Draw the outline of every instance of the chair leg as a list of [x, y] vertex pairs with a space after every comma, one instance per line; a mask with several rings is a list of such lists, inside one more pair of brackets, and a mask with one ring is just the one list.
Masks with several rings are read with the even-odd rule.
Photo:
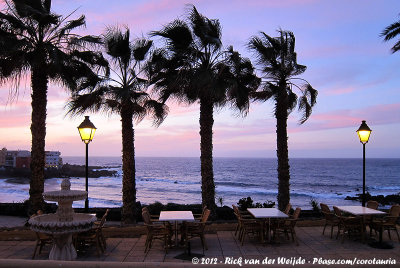
[[390, 228], [387, 229], [388, 235], [390, 240], [392, 240], [390, 232]]
[[325, 229], [327, 225], [327, 223], [325, 223], [322, 234], [324, 235]]
[[331, 232], [330, 237], [332, 240], [333, 234], [334, 225], [331, 226]]
[[200, 234], [200, 238], [202, 243], [203, 249], [204, 252], [204, 247], [207, 251], [208, 249], [205, 238], [204, 234]]
[[38, 240], [36, 243], [34, 251], [32, 258], [33, 260], [35, 258], [38, 246], [39, 246], [40, 241]]

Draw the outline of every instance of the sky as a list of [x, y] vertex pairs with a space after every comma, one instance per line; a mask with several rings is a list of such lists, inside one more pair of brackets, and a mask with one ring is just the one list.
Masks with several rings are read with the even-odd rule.
[[[300, 114], [294, 111], [288, 119], [289, 156], [307, 158], [362, 158], [362, 146], [355, 131], [364, 119], [372, 130], [370, 141], [366, 146], [368, 158], [400, 158], [400, 143], [399, 139], [400, 125], [400, 53], [391, 54], [390, 49], [396, 41], [383, 42], [380, 34], [385, 27], [400, 19], [400, 1], [344, 0], [329, 1], [325, 0], [211, 0], [195, 1], [167, 0], [117, 1], [95, 0], [52, 0], [53, 11], [64, 16], [76, 10], [71, 18], [77, 18], [84, 13], [86, 17], [86, 28], [81, 30], [81, 34], [100, 35], [107, 26], [126, 25], [135, 37], [147, 37], [150, 31], [158, 30], [173, 20], [186, 17], [189, 4], [194, 4], [200, 13], [211, 19], [218, 19], [222, 26], [222, 43], [227, 47], [231, 45], [243, 55], [251, 59], [256, 57], [245, 47], [250, 38], [261, 31], [271, 36], [277, 36], [277, 29], [291, 30], [296, 38], [296, 49], [299, 63], [308, 67], [302, 75], [319, 93], [316, 105], [311, 116], [306, 123], [299, 125]], [[276, 121], [273, 116], [273, 102], [251, 103], [249, 114], [245, 118], [228, 107], [217, 110], [214, 117], [213, 140], [214, 157], [276, 157]], [[196, 157], [200, 156], [199, 104], [189, 106], [169, 101], [170, 112], [163, 124], [156, 129], [148, 118], [135, 126], [135, 156], [186, 157]], [[12, 85], [2, 84], [0, 88], [0, 146], [12, 150], [31, 150], [30, 119], [31, 114], [29, 74], [20, 84], [18, 95], [13, 97]], [[65, 105], [69, 97], [68, 92], [59, 85], [50, 84], [48, 93], [46, 150], [60, 151], [63, 156], [85, 156], [85, 147], [79, 136], [77, 127], [83, 120], [83, 116], [72, 118], [66, 115]], [[89, 146], [89, 156], [121, 156], [121, 123], [118, 115], [88, 114], [97, 129], [94, 139]], [[155, 39], [156, 45], [162, 45], [161, 40]], [[0, 1], [0, 5], [4, 7], [4, 1]]]

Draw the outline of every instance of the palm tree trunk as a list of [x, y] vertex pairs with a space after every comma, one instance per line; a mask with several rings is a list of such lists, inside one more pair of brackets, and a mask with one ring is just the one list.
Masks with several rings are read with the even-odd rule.
[[122, 109], [121, 113], [122, 131], [122, 169], [123, 173], [122, 184], [122, 199], [123, 203], [122, 210], [122, 221], [125, 223], [136, 223], [136, 196], [135, 173], [135, 162], [134, 139], [134, 132], [133, 125], [132, 121], [133, 115], [132, 111]]
[[200, 146], [201, 154], [200, 159], [201, 159], [202, 199], [202, 205], [211, 210], [211, 218], [214, 218], [216, 214], [215, 195], [215, 187], [213, 173], [213, 154], [212, 156], [213, 146], [212, 137], [213, 133], [212, 130], [214, 121], [213, 116], [213, 105], [212, 101], [206, 98], [202, 98], [200, 101], [200, 131], [201, 141]]
[[[276, 105], [275, 115], [277, 120], [276, 130], [277, 136], [277, 147], [278, 169], [277, 167], [278, 175], [278, 207], [282, 212], [290, 201], [290, 177], [288, 149], [287, 125], [288, 113], [288, 97], [285, 89], [280, 91]], [[285, 86], [282, 88], [286, 88], [286, 84]]]
[[31, 154], [31, 165], [30, 163], [31, 173], [30, 188], [29, 192], [30, 196], [30, 213], [36, 213], [37, 210], [43, 210], [44, 204], [43, 196], [44, 186], [45, 151], [46, 121], [47, 89], [48, 81], [44, 66], [39, 64], [33, 67], [32, 68], [31, 76], [32, 92], [31, 96], [32, 100], [31, 104], [32, 108], [31, 121], [31, 133], [32, 137]]

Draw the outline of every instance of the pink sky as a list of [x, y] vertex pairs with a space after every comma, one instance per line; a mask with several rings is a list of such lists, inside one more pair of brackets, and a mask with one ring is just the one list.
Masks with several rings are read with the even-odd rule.
[[[227, 0], [215, 1], [192, 1], [202, 14], [212, 19], [219, 19], [223, 28], [223, 42], [225, 46], [231, 45], [247, 57], [253, 57], [244, 44], [261, 30], [274, 37], [278, 28], [293, 31], [296, 37], [296, 47], [299, 63], [309, 67], [301, 77], [307, 79], [319, 92], [317, 104], [311, 117], [303, 126], [298, 124], [299, 114], [293, 111], [288, 123], [290, 157], [362, 157], [362, 147], [355, 132], [362, 120], [366, 120], [373, 132], [367, 147], [367, 157], [400, 157], [400, 145], [398, 138], [400, 127], [400, 77], [398, 73], [400, 65], [400, 54], [391, 54], [390, 49], [394, 42], [384, 43], [378, 35], [386, 26], [399, 19], [400, 1], [344, 1], [293, 0], [289, 1], [231, 1]], [[52, 7], [57, 13], [65, 15], [78, 8], [73, 18], [85, 13], [87, 20], [87, 28], [80, 31], [84, 34], [100, 34], [105, 26], [118, 24], [127, 25], [135, 36], [145, 36], [152, 30], [157, 30], [175, 18], [184, 18], [187, 1], [156, 0], [150, 1], [117, 1], [71, 0], [55, 0]], [[249, 115], [245, 118], [235, 116], [235, 112], [225, 108], [215, 114], [214, 137], [214, 155], [238, 157], [276, 157], [275, 120], [273, 116], [273, 102], [253, 103]], [[186, 106], [170, 103], [170, 114], [160, 127], [154, 128], [147, 119], [135, 127], [136, 156], [200, 156], [199, 145], [198, 105]], [[77, 127], [84, 117], [71, 118], [65, 116], [65, 105], [69, 94], [57, 85], [50, 85], [48, 98], [46, 150], [60, 150], [63, 156], [84, 156], [84, 145], [80, 140]], [[0, 147], [30, 150], [30, 82], [24, 80], [20, 88], [18, 98], [9, 102], [9, 84], [3, 84], [0, 88]], [[103, 156], [121, 156], [121, 137], [119, 116], [89, 115], [98, 129], [90, 148], [90, 155]], [[159, 46], [161, 40], [155, 40]]]

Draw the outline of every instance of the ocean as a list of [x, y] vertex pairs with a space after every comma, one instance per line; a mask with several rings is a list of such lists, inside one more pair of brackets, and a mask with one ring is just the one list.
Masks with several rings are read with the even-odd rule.
[[[358, 204], [360, 202], [345, 200], [345, 196], [355, 196], [362, 191], [362, 159], [326, 159], [322, 158], [314, 159], [295, 158], [290, 160], [291, 172], [291, 202], [294, 207], [298, 206], [304, 209], [311, 209], [311, 199], [331, 205], [349, 205]], [[170, 202], [184, 204], [201, 203], [201, 193], [200, 158], [191, 158], [136, 157], [136, 178], [137, 200], [144, 204], [149, 204], [157, 201], [165, 204]], [[223, 205], [230, 206], [237, 203], [239, 199], [250, 196], [256, 202], [276, 201], [277, 191], [277, 160], [270, 158], [216, 158], [214, 160], [214, 175], [216, 187], [216, 201], [218, 206]], [[118, 207], [122, 205], [122, 170], [121, 157], [89, 157], [89, 165], [102, 166], [106, 169], [117, 171], [117, 176], [113, 177], [89, 178], [89, 201], [90, 207]], [[399, 194], [400, 190], [400, 159], [366, 159], [366, 189], [373, 195]], [[6, 179], [0, 179], [0, 202], [22, 202], [29, 198], [29, 184], [8, 183]], [[84, 190], [85, 186], [84, 173], [81, 177], [71, 177], [71, 189]], [[45, 191], [56, 190], [60, 189], [61, 178], [45, 180]], [[64, 163], [84, 165], [84, 157], [63, 157]], [[84, 201], [75, 201], [72, 207], [84, 207]]]

